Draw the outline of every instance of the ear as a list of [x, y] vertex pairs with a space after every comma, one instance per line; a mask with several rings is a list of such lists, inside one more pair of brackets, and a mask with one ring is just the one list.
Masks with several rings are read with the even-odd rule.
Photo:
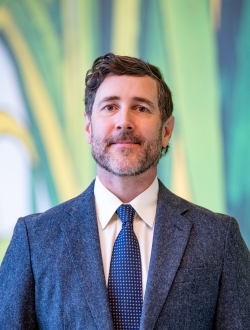
[[174, 127], [174, 116], [170, 116], [166, 121], [164, 125], [163, 124], [162, 133], [162, 146], [165, 147], [168, 145], [169, 141], [171, 138]]
[[85, 123], [85, 133], [86, 139], [89, 144], [91, 144], [91, 123], [90, 119], [86, 113], [84, 113]]

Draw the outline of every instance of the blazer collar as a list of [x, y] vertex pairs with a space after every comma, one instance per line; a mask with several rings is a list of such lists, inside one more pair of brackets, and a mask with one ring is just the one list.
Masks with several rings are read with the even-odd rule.
[[163, 306], [165, 302], [174, 278], [180, 264], [189, 236], [192, 224], [182, 215], [188, 210], [187, 202], [171, 193], [160, 181], [159, 183], [159, 191], [155, 225], [153, 241], [150, 264], [145, 295], [143, 306], [141, 324], [140, 329], [147, 330], [153, 329]]
[[92, 314], [95, 320], [98, 329], [105, 329], [109, 330], [113, 328], [113, 323], [109, 305], [109, 301], [108, 294], [105, 282], [99, 238], [94, 196], [94, 181], [80, 196], [79, 196], [68, 203], [66, 203], [65, 214], [64, 218], [60, 221], [60, 226], [65, 236], [73, 264], [77, 272], [79, 280], [78, 284], [87, 301]]

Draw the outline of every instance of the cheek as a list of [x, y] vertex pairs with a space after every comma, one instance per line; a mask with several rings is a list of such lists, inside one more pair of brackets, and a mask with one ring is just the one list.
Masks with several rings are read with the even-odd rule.
[[91, 134], [92, 138], [97, 138], [104, 139], [112, 135], [112, 131], [109, 124], [102, 120], [103, 121], [96, 121], [93, 123], [92, 124], [91, 131], [92, 129]]

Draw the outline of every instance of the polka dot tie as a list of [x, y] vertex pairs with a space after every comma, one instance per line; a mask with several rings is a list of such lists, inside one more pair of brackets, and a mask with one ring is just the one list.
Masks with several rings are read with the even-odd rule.
[[114, 327], [115, 330], [139, 329], [143, 301], [142, 298], [142, 280], [141, 263], [139, 243], [133, 229], [133, 222], [135, 211], [131, 205], [128, 204], [122, 205], [117, 209], [117, 213], [122, 222], [122, 228], [115, 242], [113, 249], [110, 268], [108, 288], [111, 312], [113, 317]]

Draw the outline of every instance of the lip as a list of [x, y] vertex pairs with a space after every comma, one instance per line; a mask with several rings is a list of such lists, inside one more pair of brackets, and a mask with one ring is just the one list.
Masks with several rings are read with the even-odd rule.
[[136, 143], [131, 141], [118, 141], [111, 144], [116, 145], [124, 145], [122, 146], [129, 145], [137, 145], [140, 143]]

